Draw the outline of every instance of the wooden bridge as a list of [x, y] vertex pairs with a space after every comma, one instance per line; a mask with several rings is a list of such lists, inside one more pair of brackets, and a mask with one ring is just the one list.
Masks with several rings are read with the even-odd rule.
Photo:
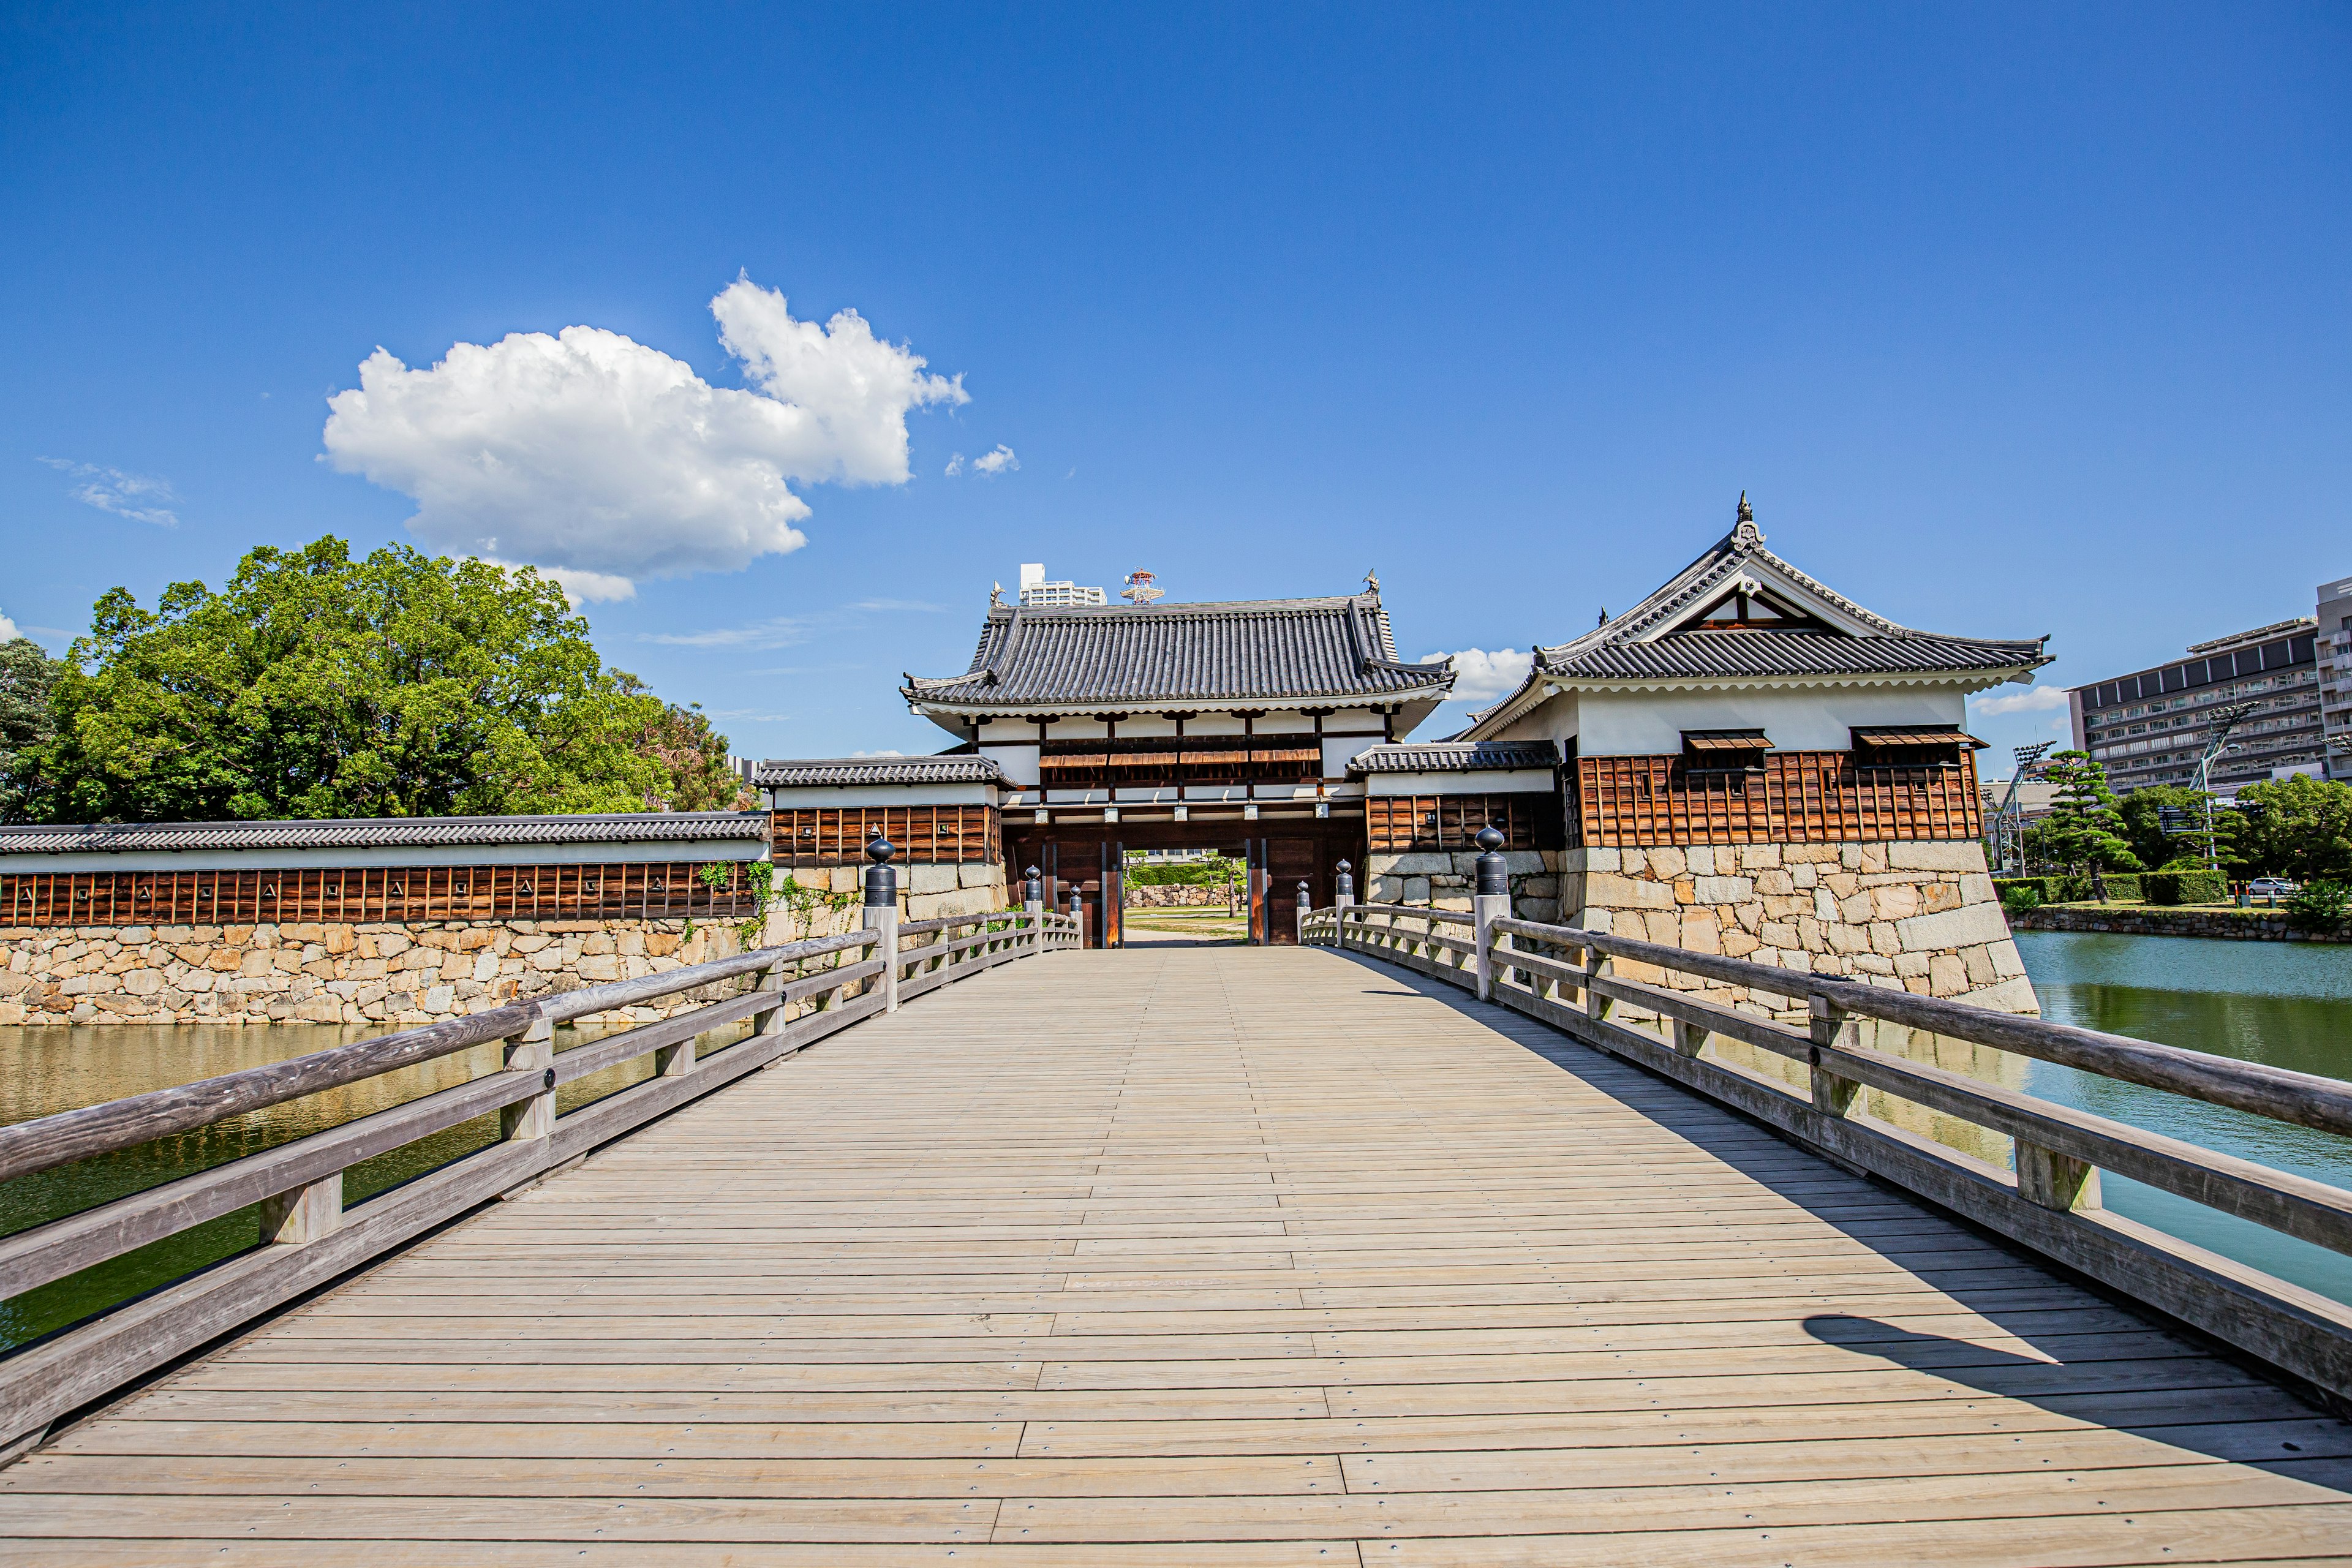
[[[467, 1198], [447, 1222], [278, 1311], [254, 1305], [230, 1339], [69, 1416], [0, 1477], [0, 1531], [10, 1563], [2168, 1563], [2352, 1558], [2352, 1426], [2317, 1401], [2345, 1347], [2343, 1310], [2236, 1269], [2305, 1332], [2286, 1382], [2199, 1333], [1864, 1170], [1859, 1143], [1836, 1154], [1528, 1016], [1581, 974], [1592, 1019], [1640, 983], [1607, 979], [1597, 945], [1581, 967], [1421, 911], [1358, 912], [1312, 946], [1063, 951], [1034, 924], [938, 931], [898, 966], [906, 1007], [848, 994], [886, 966], [750, 954], [751, 1037], [679, 1068], [672, 1025], [583, 1049], [670, 1051], [638, 1125], [566, 1168], [565, 1116], [535, 1126], [531, 1099], [486, 1155], [554, 1173], [502, 1203]], [[121, 1349], [103, 1320], [0, 1365], [11, 1418], [43, 1415], [37, 1384]], [[2301, 1233], [2342, 1246], [2344, 1205], [2277, 1177]], [[261, 1249], [271, 1268], [355, 1232], [379, 1199]], [[0, 1268], [71, 1260], [61, 1233], [0, 1244]], [[2063, 1220], [2091, 1224], [2081, 1182], [2054, 1168]], [[506, 1074], [517, 1093], [539, 1089], [529, 1026]], [[2222, 1162], [2207, 1197], [2260, 1209], [2228, 1182], [2264, 1182]], [[737, 1058], [723, 1092], [687, 1092], [748, 1045], [773, 1071]], [[2287, 1085], [2317, 1100], [2305, 1122], [2342, 1110], [2342, 1086]], [[1832, 1018], [1831, 1069], [1868, 1063]], [[1668, 1054], [1708, 1030], [1667, 1014]], [[1460, 987], [1484, 963], [1493, 1004]], [[833, 1004], [790, 1019], [784, 994]]]

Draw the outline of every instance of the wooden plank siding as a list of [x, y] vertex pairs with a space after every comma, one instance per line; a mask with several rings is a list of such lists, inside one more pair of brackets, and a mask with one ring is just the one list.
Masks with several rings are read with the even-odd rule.
[[774, 811], [772, 817], [772, 842], [777, 865], [791, 868], [840, 865], [861, 861], [866, 846], [879, 833], [898, 849], [898, 863], [1001, 863], [1003, 858], [1000, 811], [988, 805], [949, 805], [898, 807], [796, 808]]
[[1852, 751], [1767, 752], [1761, 770], [1743, 772], [1692, 771], [1681, 755], [1582, 756], [1575, 759], [1571, 847], [1964, 839], [1978, 837], [1981, 830], [1979, 787], [1972, 756], [1964, 752], [1955, 766], [1865, 766]]
[[1904, 1194], [1854, 1175], [1699, 1096], [1449, 988], [1320, 949], [1198, 948], [1064, 954], [998, 969], [852, 1029], [661, 1121], [162, 1377], [0, 1473], [0, 1555], [15, 1565], [567, 1563], [589, 1567], [962, 1563], [1024, 1568], [1587, 1565], [2129, 1564], [2340, 1560], [2352, 1551], [2352, 1425]]
[[1475, 835], [1490, 824], [1505, 834], [1507, 850], [1553, 849], [1562, 847], [1561, 807], [1556, 793], [1440, 795], [1370, 796], [1366, 800], [1369, 847], [1372, 853], [1456, 851], [1475, 848]]
[[0, 926], [210, 925], [293, 922], [378, 923], [547, 919], [740, 917], [753, 910], [741, 864], [728, 861], [728, 879], [714, 889], [700, 875], [704, 861], [234, 870], [0, 873]]

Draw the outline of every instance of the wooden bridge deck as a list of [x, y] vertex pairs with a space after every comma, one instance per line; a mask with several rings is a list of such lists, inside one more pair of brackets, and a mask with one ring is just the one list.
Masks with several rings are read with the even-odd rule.
[[90, 1419], [0, 1476], [0, 1556], [13, 1563], [2141, 1563], [2352, 1557], [2352, 1426], [1940, 1217], [1517, 1016], [1328, 951], [1165, 948], [1010, 965], [862, 1026], [635, 1135], [520, 1200], [494, 1206]]

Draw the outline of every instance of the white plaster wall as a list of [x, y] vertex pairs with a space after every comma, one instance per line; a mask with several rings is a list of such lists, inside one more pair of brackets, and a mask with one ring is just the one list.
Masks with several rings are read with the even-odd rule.
[[1373, 796], [1453, 795], [1485, 794], [1553, 794], [1558, 782], [1551, 769], [1539, 770], [1480, 770], [1422, 773], [1376, 773], [1366, 776], [1367, 794]]
[[767, 792], [774, 809], [829, 807], [899, 807], [942, 805], [993, 805], [997, 786], [984, 783], [942, 783], [939, 784], [772, 788]]
[[1759, 692], [1654, 691], [1623, 694], [1586, 691], [1580, 694], [1577, 738], [1580, 755], [1654, 755], [1680, 752], [1683, 731], [1763, 727], [1774, 747], [1782, 751], [1849, 749], [1853, 726], [1965, 722], [1965, 693], [1961, 688], [1918, 685], [1894, 687], [1829, 687]]
[[983, 742], [979, 748], [979, 754], [995, 761], [1013, 784], [1034, 788], [1040, 782], [1040, 748], [1033, 739], [1025, 744], [1012, 743], [1001, 744]]
[[1554, 695], [1489, 739], [1510, 740], [1549, 739], [1563, 743], [1577, 733], [1580, 699], [1573, 692]]

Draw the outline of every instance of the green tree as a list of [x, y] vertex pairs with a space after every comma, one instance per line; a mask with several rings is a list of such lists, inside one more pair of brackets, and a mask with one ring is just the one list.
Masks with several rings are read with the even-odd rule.
[[[667, 704], [639, 729], [634, 743], [637, 752], [662, 769], [663, 780], [657, 797], [646, 809], [698, 811], [751, 807], [757, 800], [729, 764], [729, 739], [716, 731], [698, 703], [684, 705]], [[642, 690], [632, 677], [621, 677], [634, 690]]]
[[97, 602], [90, 634], [76, 642], [54, 692], [58, 734], [44, 749], [46, 809], [51, 821], [419, 816], [646, 809], [677, 786], [664, 764], [639, 745], [664, 723], [664, 705], [632, 677], [604, 668], [558, 585], [534, 573], [387, 546], [355, 563], [345, 542], [329, 536], [297, 550], [255, 549], [218, 594], [195, 582], [173, 584], [150, 612], [121, 588]]
[[[2161, 868], [2170, 865], [2205, 868], [2210, 847], [2221, 867], [2234, 865], [2232, 834], [2235, 823], [2231, 812], [2212, 808], [2209, 794], [2183, 785], [2150, 785], [2137, 790], [2118, 802], [2116, 809], [2123, 825], [2122, 833], [2136, 858], [2146, 867]], [[2159, 813], [2168, 808], [2179, 812], [2183, 826], [2169, 834], [2163, 827]], [[2212, 826], [2209, 840], [2209, 813]]]
[[2103, 766], [2083, 750], [2055, 752], [2046, 763], [2044, 776], [2056, 786], [2051, 811], [2038, 826], [2042, 851], [2050, 859], [2069, 869], [2137, 870], [2142, 866], [2124, 835], [2125, 825]]
[[2283, 780], [2249, 784], [2238, 789], [2235, 837], [2242, 861], [2251, 875], [2284, 875], [2303, 881], [2352, 879], [2352, 784], [2296, 774]]
[[20, 822], [32, 819], [41, 793], [40, 775], [45, 749], [55, 737], [54, 696], [64, 665], [30, 639], [19, 637], [0, 643], [0, 822]]

